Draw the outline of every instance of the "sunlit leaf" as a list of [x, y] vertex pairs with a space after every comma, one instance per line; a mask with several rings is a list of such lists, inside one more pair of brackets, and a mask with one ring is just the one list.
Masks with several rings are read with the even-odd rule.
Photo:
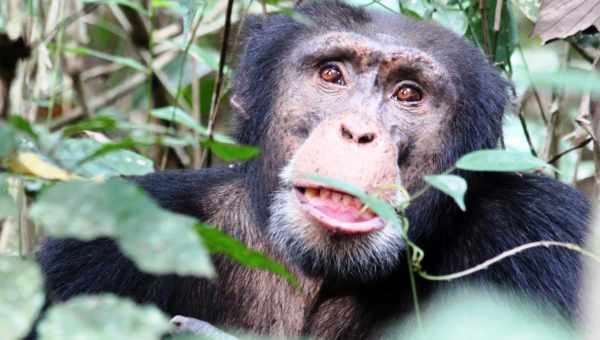
[[551, 166], [546, 162], [531, 155], [530, 153], [526, 152], [503, 150], [490, 150], [484, 150], [476, 151], [463, 156], [456, 163], [456, 167], [460, 169], [476, 171], [497, 171], [502, 172], [527, 171]]
[[72, 177], [68, 172], [45, 160], [40, 155], [29, 152], [19, 152], [9, 163], [9, 168], [14, 172], [27, 175], [37, 176], [43, 179], [54, 180], [60, 180], [64, 181], [68, 180]]
[[41, 273], [37, 265], [34, 261], [25, 260], [18, 257], [0, 256], [0, 339], [19, 339], [23, 337], [28, 333], [44, 302], [43, 283]]
[[75, 238], [83, 240], [90, 240], [101, 237], [114, 237], [122, 250], [143, 271], [155, 273], [177, 273], [183, 275], [213, 276], [214, 272], [208, 255], [200, 239], [194, 229], [195, 220], [189, 217], [173, 213], [162, 209], [139, 188], [133, 184], [122, 179], [114, 178], [100, 183], [77, 181], [58, 183], [40, 194], [38, 199], [30, 208], [30, 215], [37, 224], [42, 225], [48, 235], [60, 238]]
[[222, 143], [217, 141], [213, 139], [207, 139], [202, 142], [202, 145], [208, 148], [213, 152], [220, 158], [226, 161], [243, 161], [248, 160], [254, 158], [260, 154], [260, 149], [253, 146], [239, 144], [227, 143]]
[[107, 294], [79, 296], [64, 303], [52, 306], [48, 311], [46, 316], [38, 326], [39, 340], [99, 340], [160, 339], [162, 335], [168, 331], [170, 326], [167, 317], [156, 307], [149, 305], [137, 305], [130, 300]]
[[208, 250], [212, 253], [223, 254], [229, 257], [235, 261], [245, 266], [268, 271], [276, 274], [284, 278], [294, 286], [298, 286], [298, 282], [295, 276], [288, 271], [284, 265], [264, 254], [247, 248], [244, 244], [218, 229], [202, 224], [196, 224], [195, 229], [202, 238]]
[[464, 196], [467, 190], [467, 183], [462, 177], [454, 175], [437, 175], [433, 176], [425, 176], [424, 180], [434, 187], [452, 197], [461, 210], [466, 211], [464, 200]]
[[316, 181], [317, 182], [325, 184], [341, 191], [352, 195], [358, 198], [372, 210], [381, 218], [402, 230], [402, 223], [393, 207], [384, 201], [376, 197], [368, 195], [360, 189], [352, 185], [339, 180], [318, 176], [308, 176], [307, 179]]

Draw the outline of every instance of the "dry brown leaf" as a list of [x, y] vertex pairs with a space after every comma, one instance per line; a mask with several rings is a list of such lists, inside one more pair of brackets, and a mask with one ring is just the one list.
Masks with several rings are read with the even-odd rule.
[[558, 39], [564, 39], [593, 26], [600, 30], [600, 0], [542, 0], [538, 21], [535, 25], [533, 34], [539, 35], [545, 43], [551, 40]]

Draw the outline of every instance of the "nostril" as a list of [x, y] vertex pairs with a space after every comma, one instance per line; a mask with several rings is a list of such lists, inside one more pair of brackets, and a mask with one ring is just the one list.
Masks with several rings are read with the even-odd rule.
[[372, 142], [375, 138], [375, 134], [373, 133], [367, 133], [365, 134], [364, 134], [360, 137], [359, 137], [357, 142], [360, 144], [367, 144]]
[[342, 125], [341, 128], [341, 133], [343, 138], [345, 139], [352, 140], [354, 139], [353, 135], [349, 129], [346, 126]]

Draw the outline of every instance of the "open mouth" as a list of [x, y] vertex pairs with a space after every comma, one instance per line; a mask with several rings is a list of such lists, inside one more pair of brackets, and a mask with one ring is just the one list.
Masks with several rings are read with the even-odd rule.
[[364, 204], [356, 197], [340, 191], [322, 186], [316, 185], [296, 185], [294, 188], [296, 195], [303, 209], [322, 226], [331, 231], [348, 234], [365, 234], [383, 229], [385, 225], [384, 221], [372, 211], [364, 206]]

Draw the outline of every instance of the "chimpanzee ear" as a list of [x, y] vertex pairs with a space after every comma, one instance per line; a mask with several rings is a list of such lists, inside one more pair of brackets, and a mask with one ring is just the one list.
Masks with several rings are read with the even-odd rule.
[[230, 98], [230, 104], [240, 119], [247, 120], [250, 118], [250, 109], [251, 101], [248, 97], [252, 92], [252, 88], [249, 74], [256, 63], [255, 58], [256, 52], [253, 47], [259, 43], [256, 42], [261, 40], [266, 18], [262, 16], [251, 15], [244, 17], [237, 42], [236, 48], [237, 52], [238, 60], [236, 60], [236, 69], [234, 80], [234, 91]]

